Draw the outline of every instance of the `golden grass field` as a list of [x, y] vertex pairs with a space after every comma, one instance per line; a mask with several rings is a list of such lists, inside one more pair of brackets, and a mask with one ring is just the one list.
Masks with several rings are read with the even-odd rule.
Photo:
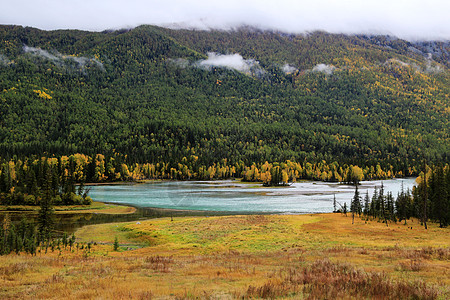
[[[204, 217], [184, 217], [153, 219], [147, 221], [86, 226], [76, 232], [78, 243], [97, 242], [90, 251], [76, 248], [38, 254], [34, 256], [23, 254], [0, 257], [0, 299], [251, 299], [266, 298], [299, 299], [450, 299], [450, 228], [440, 228], [431, 223], [427, 231], [414, 220], [410, 220], [407, 225], [393, 223], [388, 225], [375, 221], [366, 221], [356, 218], [352, 226], [351, 217], [338, 214], [319, 214], [315, 215], [263, 215]], [[120, 244], [120, 251], [113, 251], [113, 243], [116, 236]]]

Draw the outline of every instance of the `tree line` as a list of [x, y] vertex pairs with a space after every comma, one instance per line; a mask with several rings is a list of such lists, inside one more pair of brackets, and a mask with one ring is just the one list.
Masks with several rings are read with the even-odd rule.
[[403, 222], [406, 224], [409, 219], [413, 217], [419, 219], [426, 229], [428, 220], [439, 223], [440, 227], [447, 227], [450, 223], [450, 166], [443, 166], [427, 167], [416, 180], [417, 184], [412, 190], [404, 190], [403, 187], [395, 199], [391, 192], [385, 193], [383, 185], [379, 188], [376, 187], [372, 197], [369, 197], [368, 190], [365, 195], [361, 196], [357, 184], [355, 188], [355, 193], [348, 211], [346, 204], [338, 209], [335, 201], [334, 208], [335, 211], [339, 211], [344, 213], [351, 212], [353, 220], [356, 214], [366, 219], [376, 219], [380, 220], [388, 225], [389, 222]]
[[127, 156], [116, 153], [112, 157], [99, 154], [92, 156], [77, 153], [69, 156], [47, 157], [33, 157], [22, 159], [0, 160], [0, 203], [4, 205], [39, 205], [47, 195], [53, 205], [86, 205], [92, 202], [85, 184], [90, 183], [122, 181], [136, 181], [150, 179], [188, 180], [214, 180], [234, 178], [241, 178], [245, 181], [261, 182], [265, 185], [285, 185], [303, 179], [350, 183], [363, 180], [384, 179], [402, 175], [394, 172], [392, 167], [384, 171], [379, 164], [362, 168], [358, 166], [322, 161], [317, 163], [288, 161], [247, 165], [242, 161], [231, 163], [225, 158], [211, 165], [205, 165], [199, 162], [198, 156], [192, 154], [187, 157], [183, 157], [180, 162], [138, 163], [131, 163], [127, 160]]
[[60, 235], [55, 235], [52, 231], [51, 227], [47, 228], [43, 231], [40, 221], [36, 224], [33, 222], [24, 218], [17, 224], [14, 224], [10, 219], [7, 213], [0, 224], [0, 255], [7, 255], [11, 253], [17, 253], [15, 254], [25, 253], [35, 255], [40, 252], [57, 251], [68, 250], [76, 249], [83, 250], [89, 253], [93, 243], [80, 243], [76, 242], [75, 233], [69, 236], [65, 231], [62, 236]]
[[2, 163], [0, 169], [0, 203], [7, 206], [12, 205], [23, 205], [38, 206], [48, 202], [47, 206], [58, 205], [88, 205], [92, 203], [92, 199], [88, 195], [88, 190], [83, 186], [85, 181], [84, 176], [79, 169], [80, 165], [76, 160], [77, 155], [68, 157], [31, 159], [23, 161], [19, 160]]

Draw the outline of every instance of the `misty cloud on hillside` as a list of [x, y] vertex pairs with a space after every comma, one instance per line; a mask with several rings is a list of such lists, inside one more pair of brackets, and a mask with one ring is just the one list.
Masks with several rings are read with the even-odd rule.
[[246, 60], [238, 53], [234, 54], [229, 54], [225, 55], [212, 52], [208, 52], [208, 59], [199, 61], [195, 63], [196, 66], [205, 68], [218, 67], [222, 67], [230, 69], [249, 74], [256, 69], [260, 69], [259, 62], [252, 59]]
[[80, 57], [69, 55], [63, 55], [57, 51], [53, 51], [53, 54], [48, 51], [39, 48], [31, 47], [24, 45], [23, 48], [24, 52], [32, 55], [41, 57], [52, 61], [58, 65], [63, 66], [68, 61], [74, 61], [77, 65], [78, 68], [83, 69], [89, 64], [94, 65], [102, 69], [103, 69], [103, 64], [95, 58]]
[[186, 68], [190, 66], [190, 62], [186, 59], [182, 58], [173, 59], [169, 58], [168, 60], [173, 63], [177, 66], [181, 68]]
[[5, 56], [1, 54], [0, 55], [0, 66], [5, 66], [9, 64], [10, 62], [10, 60]]
[[192, 63], [185, 59], [181, 58], [169, 60], [176, 65], [181, 68], [185, 68], [191, 66], [195, 67], [209, 70], [215, 67], [220, 68], [224, 68], [236, 71], [241, 72], [248, 75], [253, 75], [259, 77], [266, 73], [260, 66], [258, 61], [251, 59], [244, 59], [241, 55], [237, 53], [233, 54], [221, 54], [213, 52], [208, 52], [208, 59], [199, 60]]
[[331, 65], [322, 64], [318, 64], [310, 71], [315, 72], [319, 72], [324, 73], [328, 75], [332, 75], [334, 70], [337, 68]]
[[89, 0], [71, 1], [49, 0], [21, 0], [17, 1], [4, 1], [0, 14], [0, 23], [37, 27], [43, 29], [78, 29], [100, 31], [107, 29], [128, 28], [143, 24], [151, 24], [172, 27], [208, 29], [232, 29], [245, 24], [263, 29], [271, 29], [294, 33], [302, 33], [320, 30], [335, 33], [387, 34], [410, 40], [450, 40], [450, 2], [446, 0], [412, 0], [408, 1], [398, 0], [348, 0], [344, 1], [326, 0], [307, 1], [303, 0], [294, 1], [286, 0], [273, 1], [263, 0], [239, 0], [217, 1], [195, 0], [191, 1], [179, 0], [160, 1], [152, 0], [132, 0], [125, 2], [117, 0]]
[[297, 67], [296, 69], [295, 67], [288, 64], [286, 64], [282, 67], [282, 71], [287, 74], [289, 73], [293, 73], [293, 72], [297, 71]]
[[33, 55], [38, 56], [54, 61], [60, 61], [62, 57], [58, 57], [52, 54], [51, 54], [47, 51], [39, 48], [31, 47], [25, 45], [24, 44], [23, 49], [25, 53], [29, 53]]
[[391, 59], [387, 60], [384, 64], [386, 66], [390, 66], [394, 64], [396, 64], [402, 67], [411, 67], [415, 69], [417, 71], [422, 73], [431, 74], [439, 73], [443, 71], [443, 68], [437, 63], [432, 61], [432, 59], [431, 55], [428, 55], [426, 63], [424, 68], [420, 66], [415, 63], [410, 64], [397, 59]]

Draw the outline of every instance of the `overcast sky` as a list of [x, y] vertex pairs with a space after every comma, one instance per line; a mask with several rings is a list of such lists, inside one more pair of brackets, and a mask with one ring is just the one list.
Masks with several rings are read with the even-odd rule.
[[256, 26], [265, 29], [274, 29], [296, 33], [317, 30], [323, 30], [335, 33], [365, 33], [388, 34], [412, 40], [419, 39], [429, 40], [433, 39], [450, 40], [450, 0], [300, 0], [296, 1], [280, 0], [269, 1], [265, 0], [225, 0], [221, 1], [189, 0], [124, 0], [12, 0], [0, 3], [0, 24], [12, 24], [35, 27], [43, 29], [78, 29], [99, 31], [107, 29], [115, 29], [132, 27], [142, 24], [167, 25], [178, 23], [186, 27], [226, 29], [244, 24]]

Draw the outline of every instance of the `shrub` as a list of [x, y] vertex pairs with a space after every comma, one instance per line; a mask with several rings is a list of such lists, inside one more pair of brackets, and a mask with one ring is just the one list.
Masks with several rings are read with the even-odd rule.
[[316, 261], [310, 266], [299, 269], [293, 268], [286, 268], [278, 278], [273, 278], [262, 286], [257, 287], [249, 286], [246, 292], [246, 297], [255, 298], [253, 297], [270, 298], [302, 293], [310, 299], [363, 298], [398, 299], [437, 299], [438, 293], [436, 289], [427, 285], [422, 282], [396, 282], [388, 278], [386, 274], [382, 273], [372, 273], [356, 269], [348, 265], [333, 263], [326, 259]]
[[36, 197], [33, 195], [26, 195], [24, 198], [24, 204], [27, 205], [36, 205]]
[[93, 201], [91, 197], [90, 196], [86, 196], [83, 200], [83, 205], [91, 205]]

